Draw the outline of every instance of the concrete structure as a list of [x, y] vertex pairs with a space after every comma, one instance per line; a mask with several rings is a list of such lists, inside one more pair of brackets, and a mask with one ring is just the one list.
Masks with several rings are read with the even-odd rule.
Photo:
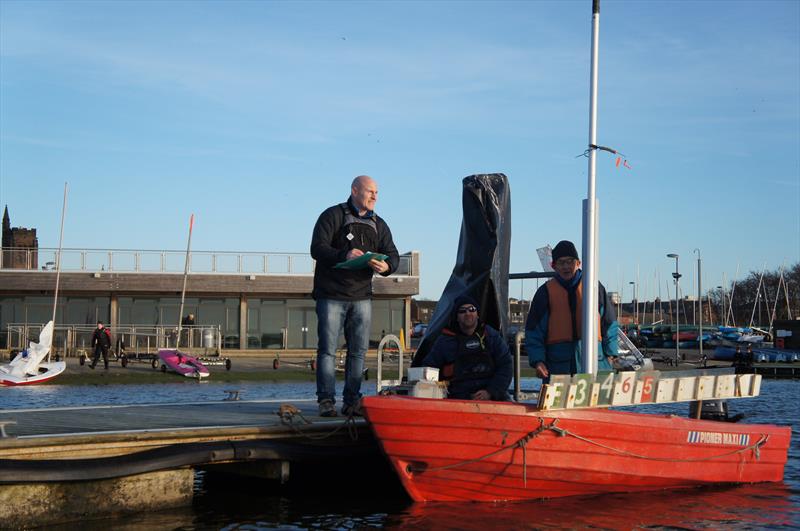
[[[383, 458], [364, 419], [318, 418], [316, 400], [212, 401], [197, 403], [121, 405], [15, 411], [10, 409], [0, 413], [0, 458], [5, 463], [0, 469], [0, 528], [21, 528], [71, 522], [79, 529], [80, 518], [165, 509], [192, 503], [194, 470], [210, 470], [286, 482], [296, 467], [311, 466], [325, 473], [321, 464], [342, 462], [349, 459], [364, 463], [364, 458]], [[365, 465], [359, 476], [368, 479], [375, 466]]]

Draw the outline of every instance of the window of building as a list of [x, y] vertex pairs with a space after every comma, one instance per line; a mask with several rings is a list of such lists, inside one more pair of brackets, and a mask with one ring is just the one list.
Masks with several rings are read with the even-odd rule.
[[399, 335], [401, 329], [405, 328], [405, 309], [403, 300], [396, 300], [374, 299], [372, 302], [372, 319], [370, 335], [370, 348], [376, 348], [384, 335], [392, 334]]
[[282, 300], [253, 298], [247, 300], [247, 343], [246, 348], [252, 349], [283, 348], [286, 323], [286, 301]]

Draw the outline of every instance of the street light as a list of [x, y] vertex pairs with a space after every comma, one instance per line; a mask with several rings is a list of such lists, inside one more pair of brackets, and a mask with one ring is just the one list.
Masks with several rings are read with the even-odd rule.
[[676, 294], [675, 300], [676, 304], [675, 315], [676, 313], [676, 334], [675, 339], [676, 351], [675, 362], [677, 366], [680, 355], [679, 350], [680, 334], [679, 311], [679, 281], [680, 277], [678, 265], [679, 255], [674, 253], [665, 255], [669, 258], [674, 258], [676, 266], [675, 272], [672, 275], [675, 280]]
[[700, 313], [699, 318], [699, 339], [700, 359], [703, 360], [703, 316], [702, 305], [701, 274], [701, 260], [700, 251], [698, 247], [693, 250], [697, 253], [697, 263], [698, 285], [698, 300]]
[[633, 301], [634, 319], [634, 324], [638, 324], [638, 301], [637, 296], [636, 283], [632, 281], [628, 282], [633, 288], [633, 296], [632, 303]]

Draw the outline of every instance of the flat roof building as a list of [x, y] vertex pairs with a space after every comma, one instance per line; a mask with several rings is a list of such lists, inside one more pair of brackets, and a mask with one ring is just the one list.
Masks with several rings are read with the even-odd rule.
[[[314, 261], [309, 254], [193, 251], [190, 256], [183, 315], [194, 314], [196, 326], [219, 327], [221, 347], [229, 349], [315, 349], [317, 342], [315, 303], [312, 297]], [[111, 329], [138, 327], [178, 327], [185, 258], [185, 251], [99, 249], [64, 249], [61, 254], [61, 268], [56, 327], [72, 325], [94, 326], [98, 320], [110, 324]], [[23, 324], [42, 325], [51, 319], [56, 278], [57, 249], [4, 249], [0, 256], [0, 348], [12, 348], [11, 328]], [[411, 298], [419, 292], [419, 251], [401, 254], [399, 270], [387, 277], [375, 276], [373, 283], [373, 308], [370, 341], [374, 347], [384, 334], [409, 334]], [[3, 261], [6, 256], [14, 256], [13, 264]]]

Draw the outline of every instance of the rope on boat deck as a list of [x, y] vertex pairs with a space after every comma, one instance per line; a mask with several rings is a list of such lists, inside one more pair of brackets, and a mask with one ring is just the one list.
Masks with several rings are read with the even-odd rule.
[[295, 419], [299, 418], [303, 425], [309, 425], [313, 423], [305, 418], [300, 409], [293, 405], [289, 404], [281, 404], [276, 412], [280, 420], [281, 424], [289, 427], [297, 434], [311, 440], [323, 440], [334, 435], [346, 427], [347, 428], [350, 439], [354, 441], [358, 440], [358, 432], [354, 415], [349, 415], [342, 424], [339, 424], [336, 428], [329, 432], [321, 434], [309, 434], [299, 428], [298, 423]]
[[482, 456], [447, 465], [431, 468], [409, 464], [407, 468], [408, 472], [431, 472], [457, 468], [465, 465], [482, 461], [516, 448], [522, 449], [523, 471], [523, 485], [527, 488], [527, 443], [545, 431], [552, 431], [559, 437], [570, 436], [582, 441], [611, 451], [623, 455], [640, 459], [668, 462], [702, 462], [742, 453], [752, 450], [756, 460], [760, 460], [760, 449], [769, 439], [769, 435], [763, 434], [756, 442], [751, 445], [718, 455], [698, 458], [663, 458], [647, 456], [612, 447], [579, 435], [568, 430], [557, 426], [558, 419], [553, 419], [552, 424], [545, 424], [543, 419], [539, 418], [539, 427], [527, 433], [515, 442]]

